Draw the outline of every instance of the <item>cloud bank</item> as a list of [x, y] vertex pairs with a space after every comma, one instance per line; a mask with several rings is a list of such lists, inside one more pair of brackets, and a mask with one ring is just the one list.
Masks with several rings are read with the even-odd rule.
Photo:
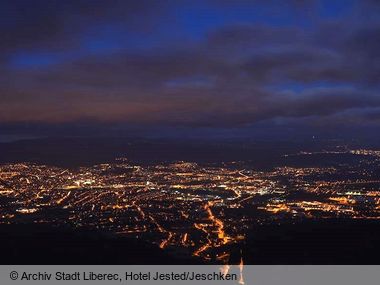
[[73, 124], [85, 122], [134, 126], [159, 126], [223, 128], [244, 128], [267, 122], [275, 124], [291, 124], [315, 127], [332, 126], [379, 126], [380, 119], [380, 6], [378, 1], [285, 1], [36, 1], [2, 1], [0, 9], [0, 125], [9, 125], [21, 123], [44, 124]]

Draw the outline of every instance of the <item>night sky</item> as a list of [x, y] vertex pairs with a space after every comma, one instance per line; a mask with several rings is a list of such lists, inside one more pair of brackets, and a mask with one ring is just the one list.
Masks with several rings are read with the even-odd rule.
[[342, 131], [355, 138], [359, 130], [374, 134], [380, 125], [380, 0], [265, 1], [222, 0], [156, 1], [138, 0], [134, 1], [28, 0], [1, 0], [0, 5], [0, 130], [3, 134], [55, 134], [60, 132], [78, 134], [104, 133], [108, 131], [123, 134], [188, 135], [255, 136], [290, 133], [295, 134], [320, 135]]

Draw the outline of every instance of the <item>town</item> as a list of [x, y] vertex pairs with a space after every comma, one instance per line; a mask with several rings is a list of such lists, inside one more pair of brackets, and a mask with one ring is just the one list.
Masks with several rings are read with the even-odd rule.
[[[357, 158], [354, 163], [323, 167], [304, 167], [284, 166], [265, 171], [251, 169], [242, 162], [203, 165], [192, 162], [163, 163], [154, 165], [139, 165], [132, 163], [126, 158], [118, 158], [114, 162], [85, 167], [66, 169], [59, 167], [26, 163], [4, 164], [0, 166], [0, 224], [36, 223], [49, 224], [57, 226], [64, 225], [75, 228], [100, 230], [112, 234], [141, 239], [179, 256], [199, 258], [205, 262], [228, 263], [232, 247], [236, 247], [245, 240], [246, 234], [254, 224], [279, 223], [290, 220], [339, 218], [352, 219], [380, 219], [380, 180], [377, 170], [380, 160], [379, 152], [368, 150], [348, 150], [342, 153]], [[302, 152], [286, 156], [306, 156], [314, 154]]]

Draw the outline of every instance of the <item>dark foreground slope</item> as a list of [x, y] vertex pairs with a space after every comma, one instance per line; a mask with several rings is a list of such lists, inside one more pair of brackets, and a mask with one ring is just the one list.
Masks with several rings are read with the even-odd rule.
[[65, 228], [58, 228], [42, 225], [0, 225], [0, 264], [55, 264], [60, 265], [83, 264], [98, 265], [105, 264], [109, 265], [122, 264], [187, 264], [200, 263], [195, 260], [173, 258], [156, 246], [148, 244], [141, 240], [107, 235], [98, 232], [88, 231], [75, 231]]
[[257, 226], [249, 234], [244, 250], [245, 261], [249, 264], [290, 264], [301, 265], [305, 264], [316, 265], [361, 265], [380, 264], [380, 221], [372, 220], [312, 220], [294, 224], [290, 223], [286, 224], [276, 225]]
[[[380, 221], [357, 221], [331, 220], [329, 221], [310, 221], [294, 224], [257, 226], [250, 232], [244, 245], [233, 250], [230, 262], [236, 265], [240, 260], [240, 248], [242, 248], [245, 264], [273, 264], [277, 265], [288, 264], [324, 264], [328, 265], [343, 264], [380, 264]], [[200, 260], [181, 257], [175, 254], [160, 250], [157, 246], [151, 245], [141, 240], [112, 236], [97, 232], [89, 231], [76, 231], [48, 226], [34, 225], [0, 225], [0, 264], [142, 264], [201, 264]]]

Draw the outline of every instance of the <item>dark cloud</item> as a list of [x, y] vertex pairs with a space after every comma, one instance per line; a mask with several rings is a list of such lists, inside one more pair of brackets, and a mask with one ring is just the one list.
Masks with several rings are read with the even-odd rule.
[[108, 23], [119, 23], [134, 29], [143, 31], [151, 29], [155, 23], [156, 15], [165, 6], [166, 2], [162, 2], [143, 0], [129, 0], [125, 1], [117, 0], [104, 1], [100, 0], [69, 0], [65, 1], [53, 0], [49, 1], [45, 0], [38, 0], [32, 1], [24, 0], [0, 1], [0, 32], [2, 39], [0, 42], [0, 48], [3, 53], [19, 49], [37, 49], [42, 47], [46, 50], [53, 49], [63, 49], [69, 47], [76, 47], [81, 36], [88, 29], [96, 29]]
[[[1, 1], [0, 24], [2, 59], [0, 69], [0, 122], [4, 124], [20, 122], [55, 123], [72, 123], [85, 121], [144, 125], [239, 127], [280, 120], [313, 124], [330, 121], [344, 123], [346, 118], [351, 123], [379, 123], [378, 112], [380, 105], [379, 83], [380, 73], [380, 21], [364, 19], [360, 12], [353, 11], [333, 20], [317, 17], [319, 1], [292, 1], [289, 6], [295, 14], [306, 8], [313, 19], [312, 23], [267, 23], [227, 20], [209, 29], [201, 28], [199, 32], [196, 21], [190, 27], [201, 36], [192, 39], [191, 35], [181, 35], [181, 20], [176, 15], [180, 5], [173, 1], [42, 1]], [[193, 5], [210, 5], [222, 10], [227, 19], [230, 9], [242, 9], [241, 5], [248, 5], [245, 1], [233, 3], [210, 2], [188, 3], [189, 7]], [[20, 52], [36, 56], [29, 65], [15, 65], [12, 61]], [[89, 38], [96, 38], [99, 52], [86, 49], [82, 43]], [[275, 1], [260, 3], [253, 1], [249, 6], [266, 5], [267, 9], [281, 4]], [[109, 44], [109, 37], [123, 43], [115, 49], [102, 45]], [[363, 9], [377, 5], [374, 1], [357, 4]], [[41, 57], [48, 56], [50, 51], [54, 60], [45, 64]], [[109, 27], [105, 34], [96, 31]]]

